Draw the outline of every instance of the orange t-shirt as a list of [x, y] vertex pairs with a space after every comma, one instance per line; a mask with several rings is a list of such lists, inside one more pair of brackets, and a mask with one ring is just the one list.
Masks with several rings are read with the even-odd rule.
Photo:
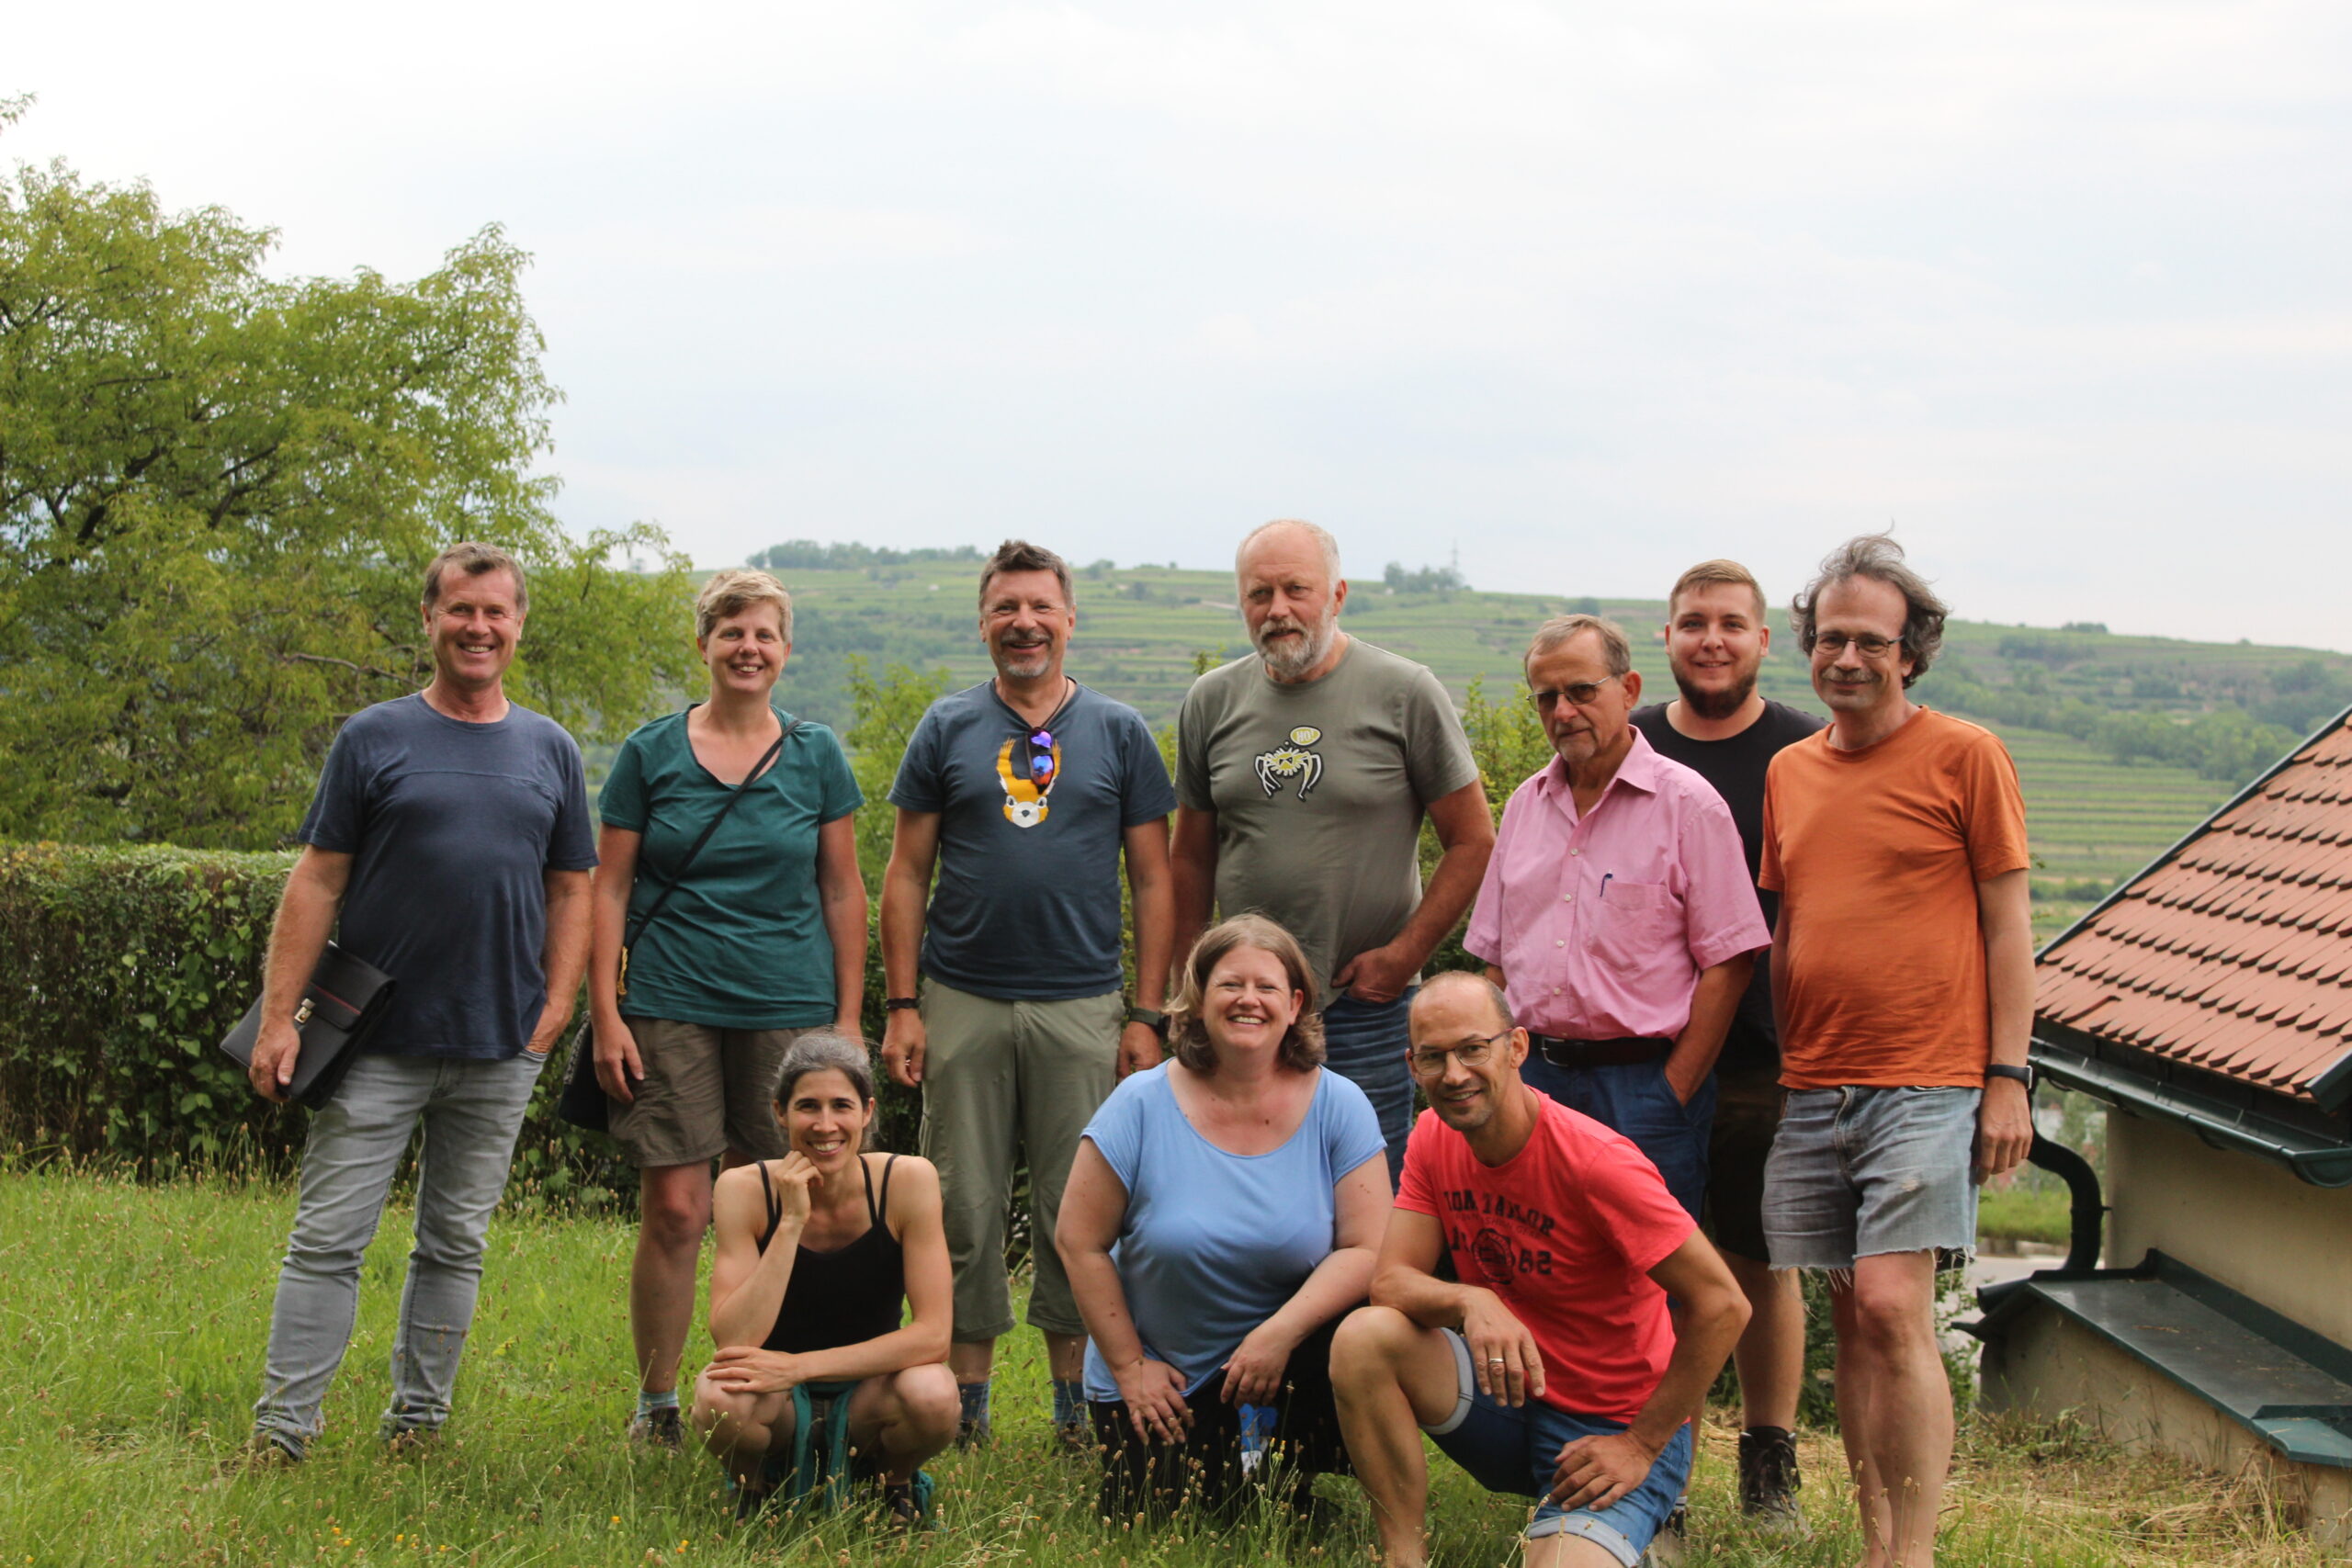
[[2013, 761], [1997, 738], [1978, 726], [1923, 708], [1891, 737], [1860, 750], [1835, 750], [1825, 729], [1778, 752], [1768, 772], [1759, 884], [1781, 894], [1787, 931], [1786, 992], [1778, 998], [1783, 1085], [1789, 1088], [1981, 1086], [1990, 1043], [1986, 974], [1976, 884], [2030, 865], [2023, 802]]

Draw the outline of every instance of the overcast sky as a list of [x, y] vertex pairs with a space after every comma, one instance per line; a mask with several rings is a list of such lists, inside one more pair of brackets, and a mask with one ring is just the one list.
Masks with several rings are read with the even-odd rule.
[[1550, 4], [854, 4], [330, 6], [123, 3], [12, 13], [0, 92], [40, 95], [0, 159], [48, 160], [279, 228], [287, 272], [416, 274], [492, 220], [537, 256], [526, 288], [567, 400], [555, 420], [562, 514], [575, 526], [653, 519], [706, 567], [790, 536], [984, 547], [1017, 532], [1072, 556], [1220, 565], [1249, 525], [1290, 513], [1331, 526], [1357, 575], [1460, 556], [1477, 587], [1656, 596], [1692, 559], [1736, 555], [1781, 599], [1831, 543], [1890, 522], [1963, 616], [2352, 648], [2345, 589], [2352, 471], [2352, 7], [2341, 0]]

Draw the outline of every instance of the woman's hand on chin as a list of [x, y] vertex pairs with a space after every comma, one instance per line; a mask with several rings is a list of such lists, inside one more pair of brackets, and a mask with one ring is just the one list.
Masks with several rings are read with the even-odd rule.
[[1141, 1357], [1114, 1373], [1122, 1399], [1128, 1407], [1130, 1419], [1138, 1436], [1147, 1441], [1182, 1442], [1191, 1424], [1192, 1413], [1184, 1399], [1182, 1375], [1170, 1364], [1147, 1357]]
[[1261, 1404], [1272, 1403], [1280, 1389], [1289, 1357], [1299, 1341], [1268, 1321], [1248, 1335], [1226, 1364], [1222, 1397], [1227, 1403]]
[[761, 1393], [787, 1391], [808, 1380], [797, 1355], [750, 1346], [738, 1346], [718, 1349], [704, 1374], [719, 1391], [742, 1393]]

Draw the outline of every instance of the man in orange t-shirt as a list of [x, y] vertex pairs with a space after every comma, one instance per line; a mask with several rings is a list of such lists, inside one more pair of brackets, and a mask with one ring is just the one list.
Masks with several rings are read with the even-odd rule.
[[1869, 1564], [1928, 1568], [1952, 1440], [1952, 1406], [1932, 1321], [1938, 1253], [1967, 1250], [1974, 1242], [1975, 1183], [2015, 1168], [2032, 1142], [2027, 1061], [2032, 995], [2027, 835], [2016, 770], [1999, 740], [1983, 728], [1916, 705], [1906, 691], [1938, 651], [1946, 609], [1884, 535], [1858, 537], [1835, 551], [1792, 606], [1792, 624], [1832, 724], [1776, 755], [1768, 775], [1759, 886], [1782, 895], [1770, 962], [1787, 1103], [1767, 1169], [1763, 1221], [1775, 1269], [1822, 1269], [1830, 1278], [1841, 1431], [1856, 1473]]

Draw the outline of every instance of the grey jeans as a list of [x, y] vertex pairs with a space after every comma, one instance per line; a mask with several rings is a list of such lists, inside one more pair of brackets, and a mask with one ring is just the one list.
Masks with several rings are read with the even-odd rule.
[[424, 1130], [416, 1188], [414, 1235], [391, 1356], [391, 1398], [382, 1419], [384, 1433], [436, 1428], [447, 1419], [459, 1358], [474, 1309], [488, 1224], [503, 1192], [526, 1107], [545, 1058], [524, 1054], [502, 1062], [370, 1055], [355, 1063], [332, 1102], [312, 1119], [302, 1163], [297, 1213], [276, 1294], [255, 1432], [300, 1458], [320, 1429], [325, 1393], [348, 1346], [356, 1317], [362, 1258], [375, 1235], [390, 1186], [420, 1120]]

